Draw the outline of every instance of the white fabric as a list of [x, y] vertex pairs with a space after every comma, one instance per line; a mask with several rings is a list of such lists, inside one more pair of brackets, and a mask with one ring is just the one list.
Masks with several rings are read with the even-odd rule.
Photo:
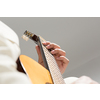
[[17, 34], [9, 27], [2, 22], [0, 20], [0, 36], [1, 36], [17, 44], [18, 46], [19, 44], [19, 40]]
[[66, 84], [71, 84], [77, 80], [79, 78], [75, 77], [67, 77], [69, 78], [65, 78], [64, 80]]
[[[0, 20], [0, 45], [2, 45], [2, 48], [0, 49], [0, 53], [4, 53], [9, 54], [9, 56], [13, 58], [15, 62], [16, 60], [20, 54], [19, 41], [18, 37], [14, 31], [2, 22]], [[8, 49], [10, 50], [7, 50]]]
[[22, 73], [18, 72], [16, 69], [16, 61], [18, 57], [20, 54], [19, 41], [17, 36], [15, 32], [12, 30], [6, 25], [0, 21], [0, 84], [24, 84], [31, 83], [27, 76]]

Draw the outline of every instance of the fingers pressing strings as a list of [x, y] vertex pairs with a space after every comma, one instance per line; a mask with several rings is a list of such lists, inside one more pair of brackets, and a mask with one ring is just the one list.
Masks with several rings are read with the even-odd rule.
[[53, 54], [56, 60], [58, 57], [58, 60], [61, 60], [65, 63], [70, 61], [64, 56], [66, 56], [66, 52], [63, 50], [62, 50], [60, 46], [54, 43], [49, 43], [51, 42], [47, 41], [42, 43], [44, 44], [42, 45], [45, 45], [47, 49], [51, 49], [51, 54]]
[[[42, 45], [46, 46], [47, 49], [53, 52], [54, 51], [56, 50], [54, 49], [60, 49], [60, 46], [54, 43], [49, 43], [51, 42], [47, 41], [42, 43], [44, 44]], [[51, 53], [55, 56], [57, 56], [57, 55], [56, 51], [55, 54]]]

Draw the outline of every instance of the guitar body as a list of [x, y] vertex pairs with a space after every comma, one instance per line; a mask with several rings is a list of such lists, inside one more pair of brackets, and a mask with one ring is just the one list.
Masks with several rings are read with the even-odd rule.
[[24, 55], [20, 55], [19, 59], [20, 59], [21, 64], [24, 70], [30, 79], [33, 84], [53, 84], [51, 76], [49, 71], [38, 63], [29, 57]]

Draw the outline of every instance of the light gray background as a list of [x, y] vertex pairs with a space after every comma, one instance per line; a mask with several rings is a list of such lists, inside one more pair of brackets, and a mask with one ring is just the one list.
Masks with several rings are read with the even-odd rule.
[[86, 75], [99, 82], [100, 82], [100, 18], [82, 18], [76, 17], [78, 18], [71, 17], [73, 18], [65, 17], [42, 17], [14, 17], [10, 18], [6, 17], [4, 18], [0, 18], [1, 22], [2, 21], [9, 26], [18, 34], [20, 41], [21, 53], [30, 57], [37, 61], [38, 61], [38, 57], [35, 48], [35, 44], [33, 41], [29, 40], [28, 42], [24, 41], [21, 37], [26, 29], [27, 30], [28, 30], [35, 33], [35, 34], [40, 35], [46, 40], [53, 42], [60, 45], [62, 49], [66, 51], [66, 56], [70, 61], [68, 66], [64, 74], [63, 75], [64, 79], [66, 77], [72, 76], [79, 77], [83, 75]]

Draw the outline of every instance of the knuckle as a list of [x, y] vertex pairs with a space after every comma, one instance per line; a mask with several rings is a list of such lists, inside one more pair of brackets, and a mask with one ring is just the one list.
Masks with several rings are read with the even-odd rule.
[[69, 64], [69, 59], [67, 59], [67, 60]]
[[67, 52], [63, 51], [64, 55], [66, 55], [66, 53]]
[[53, 47], [53, 43], [48, 44]]
[[53, 46], [60, 49], [60, 46], [55, 43], [52, 43]]
[[62, 48], [58, 45], [57, 44], [58, 48]]
[[60, 51], [61, 51], [63, 56], [66, 56], [66, 52], [64, 50], [60, 49]]
[[53, 50], [57, 51], [61, 51], [59, 49], [56, 48]]

